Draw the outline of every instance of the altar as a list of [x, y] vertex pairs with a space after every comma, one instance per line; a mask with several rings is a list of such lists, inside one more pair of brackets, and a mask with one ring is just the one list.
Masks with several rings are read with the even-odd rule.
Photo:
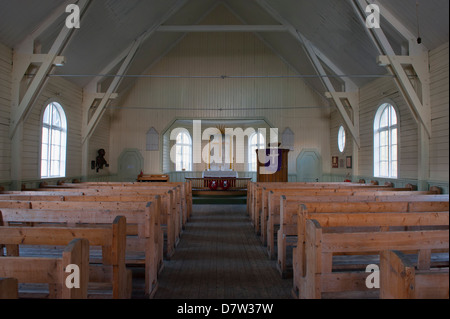
[[207, 170], [202, 173], [202, 178], [238, 178], [238, 173], [234, 171], [219, 171]]

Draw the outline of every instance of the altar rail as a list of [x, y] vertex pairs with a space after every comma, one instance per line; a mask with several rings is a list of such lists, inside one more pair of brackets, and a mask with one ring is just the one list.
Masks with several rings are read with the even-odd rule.
[[225, 180], [229, 182], [229, 187], [226, 191], [239, 191], [246, 190], [248, 183], [253, 179], [249, 177], [247, 178], [208, 178], [210, 177], [204, 178], [192, 178], [186, 177], [185, 179], [192, 182], [192, 190], [201, 191], [211, 191], [209, 186], [211, 181], [219, 181], [223, 181]]

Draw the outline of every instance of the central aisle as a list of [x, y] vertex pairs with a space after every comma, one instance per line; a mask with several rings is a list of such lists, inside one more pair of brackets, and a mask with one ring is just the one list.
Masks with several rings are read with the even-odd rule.
[[292, 279], [282, 279], [277, 271], [275, 262], [267, 257], [266, 249], [260, 242], [254, 232], [246, 212], [246, 205], [194, 205], [191, 219], [187, 225], [174, 255], [170, 261], [165, 261], [165, 266], [159, 281], [159, 288], [154, 299], [290, 299], [290, 292], [292, 285]]

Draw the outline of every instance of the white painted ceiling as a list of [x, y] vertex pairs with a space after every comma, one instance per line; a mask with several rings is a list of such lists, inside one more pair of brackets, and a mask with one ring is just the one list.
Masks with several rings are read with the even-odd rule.
[[[82, 21], [82, 28], [77, 30], [63, 53], [67, 60], [66, 65], [54, 71], [56, 75], [85, 75], [98, 74], [139, 36], [159, 23], [160, 19], [176, 4], [178, 0], [92, 0]], [[386, 75], [386, 69], [377, 65], [376, 60], [378, 53], [370, 40], [364, 27], [358, 18], [349, 0], [264, 0], [271, 8], [289, 24], [308, 39], [325, 55], [346, 74], [355, 75]], [[420, 24], [420, 35], [426, 48], [431, 50], [449, 41], [449, 0], [379, 0], [377, 1], [414, 34], [418, 34], [418, 20]], [[0, 42], [11, 48], [15, 48], [53, 12], [64, 1], [58, 0], [0, 0]], [[189, 0], [180, 10], [163, 24], [168, 25], [188, 25], [197, 24], [214, 8], [219, 5], [232, 12], [243, 24], [270, 25], [281, 24], [254, 0]], [[304, 75], [316, 74], [299, 41], [290, 34], [278, 33], [257, 33], [258, 37], [299, 74]], [[184, 33], [155, 32], [142, 46], [127, 74], [140, 74], [156, 62], [184, 37]], [[42, 53], [47, 51], [64, 25], [66, 14], [64, 14], [38, 39], [42, 46]], [[389, 25], [384, 28], [395, 50], [399, 51], [404, 40]], [[84, 88], [93, 77], [67, 77], [71, 81]], [[324, 88], [318, 78], [304, 78], [316, 89], [323, 92]], [[354, 77], [353, 80], [359, 87], [374, 79], [373, 77]], [[123, 81], [119, 90], [126, 88], [134, 79], [128, 78]], [[419, 17], [417, 21], [417, 2]]]

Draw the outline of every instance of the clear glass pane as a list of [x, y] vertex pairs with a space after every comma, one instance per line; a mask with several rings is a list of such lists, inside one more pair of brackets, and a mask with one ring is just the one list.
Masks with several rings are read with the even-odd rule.
[[338, 144], [339, 150], [341, 153], [344, 152], [346, 141], [346, 136], [345, 129], [341, 126], [339, 130], [338, 137]]
[[41, 159], [44, 160], [48, 160], [48, 145], [46, 144], [42, 144], [41, 153]]
[[60, 146], [61, 144], [61, 132], [57, 130], [52, 130], [52, 145], [55, 145]]
[[259, 149], [265, 149], [265, 145], [266, 145], [264, 136], [262, 134], [258, 134], [259, 138]]
[[388, 177], [389, 175], [389, 166], [388, 162], [386, 162], [382, 161], [381, 163], [380, 161], [380, 176], [383, 176]]
[[49, 132], [48, 128], [44, 127], [43, 126], [42, 133], [42, 143], [50, 144], [48, 143], [50, 143], [49, 138]]
[[385, 109], [382, 114], [380, 118], [380, 128], [387, 127], [388, 127], [389, 121], [389, 108], [385, 108]]
[[398, 177], [398, 162], [396, 161], [392, 161], [391, 164], [391, 176], [389, 177], [396, 178]]
[[62, 177], [65, 177], [66, 173], [66, 165], [65, 160], [63, 161], [64, 160], [60, 161], [60, 170], [59, 174], [61, 174], [58, 176]]
[[41, 163], [41, 177], [48, 177], [48, 161], [46, 160], [42, 160]]
[[55, 105], [52, 109], [52, 124], [54, 127], [58, 127], [60, 128], [62, 127], [62, 123], [60, 114], [58, 109]]
[[49, 153], [51, 153], [50, 157], [51, 155], [51, 160], [53, 161], [57, 160], [58, 162], [60, 159], [60, 147], [58, 146], [53, 145], [51, 148], [51, 152]]
[[380, 161], [388, 161], [389, 159], [388, 147], [387, 146], [385, 147], [380, 147]]
[[255, 135], [253, 135], [250, 141], [250, 145], [257, 145], [258, 143], [258, 137], [256, 133]]
[[398, 130], [396, 129], [392, 129], [391, 132], [391, 144], [395, 144], [394, 145], [398, 144]]
[[398, 149], [397, 145], [392, 145], [391, 148], [391, 161], [397, 161], [398, 159]]
[[51, 107], [52, 109], [51, 105], [48, 105], [45, 110], [44, 113], [43, 119], [43, 123], [48, 125], [52, 124], [50, 122], [50, 117]]
[[378, 135], [380, 136], [379, 145], [381, 147], [390, 145], [389, 144], [389, 136], [388, 131], [383, 131]]
[[393, 106], [390, 106], [390, 125], [393, 126], [391, 125], [396, 125], [398, 123], [397, 120], [397, 115], [395, 110]]
[[62, 148], [66, 148], [67, 146], [67, 134], [65, 132], [61, 132], [61, 146]]

